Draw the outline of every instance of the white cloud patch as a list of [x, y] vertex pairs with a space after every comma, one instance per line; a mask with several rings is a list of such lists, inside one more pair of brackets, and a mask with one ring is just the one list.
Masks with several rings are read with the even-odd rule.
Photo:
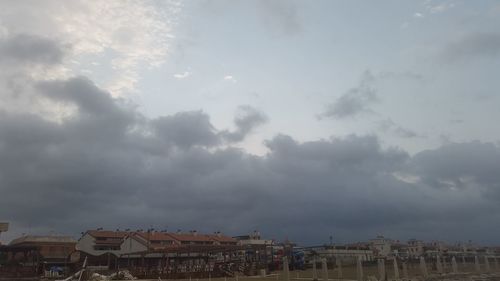
[[231, 75], [227, 75], [223, 77], [223, 80], [229, 81], [235, 83], [238, 81]]
[[[78, 67], [83, 67], [87, 65], [97, 67], [93, 62], [97, 61], [104, 62], [100, 69], [106, 76], [95, 74], [99, 84], [117, 95], [134, 90], [136, 84], [140, 78], [140, 71], [157, 66], [164, 62], [167, 56], [177, 18], [182, 6], [175, 0], [162, 2], [146, 1], [123, 1], [119, 0], [99, 1], [49, 1], [23, 2], [0, 2], [0, 16], [2, 20], [0, 27], [5, 33], [14, 35], [23, 33], [49, 37], [57, 42], [70, 47], [67, 57], [67, 62], [79, 62]], [[73, 63], [64, 63], [65, 74], [78, 73]], [[23, 20], [30, 17], [29, 21]]]
[[182, 79], [189, 78], [187, 77], [191, 76], [192, 73], [187, 71], [186, 71], [183, 73], [174, 74], [173, 77], [180, 80]]
[[455, 3], [452, 1], [437, 1], [429, 0], [425, 2], [424, 6], [429, 13], [434, 14], [442, 13], [447, 11], [455, 7]]
[[452, 3], [445, 3], [441, 4], [433, 6], [429, 6], [429, 11], [434, 14], [437, 13], [441, 13], [446, 11], [454, 7], [455, 5]]

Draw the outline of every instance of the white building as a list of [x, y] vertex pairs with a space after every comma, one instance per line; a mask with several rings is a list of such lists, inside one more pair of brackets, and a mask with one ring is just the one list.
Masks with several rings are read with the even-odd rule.
[[145, 251], [148, 249], [147, 244], [141, 241], [132, 235], [132, 232], [118, 231], [89, 230], [79, 239], [76, 248], [78, 250], [94, 256], [98, 256], [109, 253], [118, 256], [129, 253]]
[[386, 257], [390, 256], [392, 252], [391, 250], [391, 246], [393, 242], [392, 240], [381, 235], [379, 235], [375, 238], [370, 240], [370, 247], [373, 251], [373, 254], [377, 257]]
[[325, 246], [321, 248], [323, 249], [317, 248], [315, 251], [318, 257], [325, 258], [330, 261], [334, 260], [339, 259], [346, 263], [352, 263], [356, 262], [359, 257], [363, 261], [374, 261], [374, 254], [372, 250], [365, 246], [353, 245], [346, 245], [344, 246]]
[[424, 242], [421, 240], [414, 239], [410, 239], [408, 242], [408, 254], [410, 258], [417, 258], [424, 255]]
[[305, 264], [312, 264], [315, 259], [317, 263], [321, 259], [325, 258], [328, 263], [335, 264], [338, 260], [344, 265], [351, 265], [355, 264], [359, 258], [362, 261], [374, 261], [374, 255], [373, 251], [369, 248], [367, 243], [352, 243], [354, 244], [338, 245], [326, 245], [309, 247], [305, 247], [301, 248], [305, 255]]
[[118, 257], [125, 255], [152, 250], [162, 249], [166, 247], [174, 246], [195, 245], [215, 246], [220, 245], [237, 245], [238, 241], [230, 237], [223, 235], [219, 232], [214, 234], [198, 234], [195, 230], [188, 233], [171, 233], [154, 231], [148, 232], [107, 231], [99, 230], [89, 230], [80, 238], [76, 246], [77, 250], [84, 252], [93, 256], [99, 256], [105, 254], [112, 254]]
[[262, 239], [259, 231], [254, 231], [252, 234], [248, 235], [235, 236], [234, 239], [238, 240], [238, 244], [243, 245], [273, 245], [273, 240], [266, 239]]

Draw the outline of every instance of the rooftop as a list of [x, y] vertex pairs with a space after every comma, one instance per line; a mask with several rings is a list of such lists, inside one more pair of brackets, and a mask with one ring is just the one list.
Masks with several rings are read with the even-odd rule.
[[88, 234], [96, 238], [109, 238], [122, 239], [126, 236], [127, 236], [129, 232], [123, 231], [116, 231], [98, 230], [91, 230], [87, 231]]
[[9, 245], [15, 245], [25, 243], [77, 243], [77, 241], [71, 237], [69, 236], [43, 236], [27, 235], [15, 239], [11, 241]]

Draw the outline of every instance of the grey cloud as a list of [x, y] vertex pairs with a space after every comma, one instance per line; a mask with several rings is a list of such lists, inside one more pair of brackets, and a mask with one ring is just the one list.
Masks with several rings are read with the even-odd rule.
[[0, 61], [13, 61], [17, 63], [30, 63], [53, 64], [59, 64], [64, 56], [63, 50], [59, 44], [52, 40], [47, 38], [29, 34], [18, 34], [16, 35], [0, 39]]
[[57, 80], [40, 82], [36, 83], [34, 87], [40, 95], [49, 99], [55, 102], [76, 106], [79, 114], [71, 117], [63, 125], [68, 131], [72, 131], [76, 135], [82, 140], [94, 139], [100, 139], [102, 145], [106, 144], [111, 145], [112, 141], [123, 137], [133, 130], [140, 117], [133, 109], [133, 107], [124, 103], [123, 100], [111, 98], [110, 94], [99, 88], [91, 81], [84, 77], [77, 77], [66, 80]]
[[500, 194], [500, 177], [498, 173], [500, 169], [500, 148], [494, 144], [477, 142], [471, 142], [469, 143], [450, 143], [438, 149], [425, 151], [419, 153], [413, 157], [410, 165], [413, 171], [421, 177], [423, 182], [433, 187], [448, 188], [468, 188], [475, 186], [483, 189], [482, 192], [494, 193], [498, 198]]
[[196, 145], [206, 146], [208, 147], [216, 145], [220, 143], [220, 139], [217, 134], [216, 130], [210, 122], [210, 117], [201, 111], [193, 111], [189, 112], [181, 112], [171, 116], [160, 117], [152, 121], [156, 134], [166, 141], [181, 147], [186, 148]]
[[52, 99], [59, 101], [72, 103], [78, 106], [81, 112], [88, 113], [94, 115], [99, 115], [113, 113], [119, 110], [117, 104], [110, 95], [100, 89], [91, 81], [85, 77], [78, 77], [67, 80], [62, 80], [39, 82], [37, 86], [41, 93]]
[[252, 107], [244, 105], [238, 108], [234, 121], [236, 128], [234, 131], [224, 130], [218, 130], [211, 124], [209, 115], [201, 111], [179, 112], [172, 116], [164, 116], [151, 121], [152, 126], [156, 135], [168, 143], [184, 149], [195, 146], [214, 147], [219, 145], [224, 141], [230, 143], [242, 141], [254, 128], [266, 122], [267, 118], [265, 114]]
[[[183, 112], [154, 119], [148, 119], [83, 78], [56, 81], [35, 88], [56, 102], [70, 102], [79, 108], [75, 116], [56, 122], [45, 120], [43, 116], [2, 112], [0, 123], [0, 215], [23, 229], [30, 227], [35, 233], [53, 229], [74, 234], [91, 227], [122, 228], [166, 227], [207, 231], [221, 230], [229, 234], [238, 234], [258, 228], [268, 237], [279, 239], [289, 238], [304, 243], [319, 243], [332, 234], [340, 241], [364, 239], [381, 232], [403, 239], [418, 234], [423, 240], [442, 236], [449, 239], [473, 239], [493, 242], [499, 227], [493, 226], [492, 231], [481, 233], [467, 231], [468, 227], [479, 227], [491, 224], [500, 214], [498, 191], [500, 154], [497, 146], [485, 143], [451, 144], [411, 156], [398, 148], [383, 148], [377, 136], [357, 136], [302, 142], [285, 135], [279, 135], [265, 142], [270, 152], [263, 156], [254, 156], [242, 150], [219, 145], [221, 131], [213, 127], [207, 114], [201, 111]], [[263, 121], [254, 114], [243, 114], [236, 118], [236, 124], [244, 131]], [[470, 185], [456, 190], [442, 188], [442, 182], [467, 180]], [[402, 180], [397, 173], [419, 178], [416, 182]]]
[[379, 123], [379, 127], [383, 132], [387, 132], [403, 138], [411, 138], [418, 137], [417, 133], [409, 129], [403, 127], [394, 122], [392, 119], [388, 118], [387, 119], [381, 120]]
[[300, 32], [301, 28], [301, 21], [295, 4], [293, 1], [281, 0], [271, 1], [261, 0], [257, 2], [258, 4], [258, 11], [262, 17], [263, 21], [266, 25], [271, 31], [277, 31], [285, 34], [292, 35]]
[[254, 128], [267, 122], [268, 120], [266, 115], [260, 111], [248, 105], [244, 105], [239, 107], [235, 117], [234, 122], [236, 127], [236, 131], [225, 131], [221, 132], [221, 136], [225, 139], [230, 142], [238, 142], [243, 140]]
[[398, 72], [384, 71], [386, 72], [381, 72], [378, 76], [378, 78], [387, 79], [401, 79], [412, 80], [421, 82], [425, 80], [425, 79], [424, 75], [417, 73], [416, 73], [409, 71]]
[[363, 112], [370, 112], [369, 106], [378, 100], [375, 89], [373, 85], [375, 78], [368, 70], [363, 75], [358, 86], [349, 90], [337, 99], [334, 103], [330, 104], [324, 112], [319, 117], [328, 117], [338, 119], [353, 117]]
[[478, 58], [494, 58], [500, 54], [500, 33], [486, 32], [477, 32], [473, 33], [470, 33], [446, 45], [439, 55], [442, 60], [449, 63], [456, 62]]

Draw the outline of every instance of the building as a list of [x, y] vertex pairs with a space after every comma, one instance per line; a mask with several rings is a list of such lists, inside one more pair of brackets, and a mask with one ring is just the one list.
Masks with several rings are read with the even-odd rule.
[[186, 233], [177, 232], [173, 233], [162, 231], [119, 231], [89, 230], [82, 235], [78, 242], [77, 247], [80, 253], [80, 260], [87, 259], [89, 266], [104, 268], [127, 268], [137, 276], [144, 278], [155, 276], [162, 276], [166, 278], [173, 278], [231, 276], [235, 271], [246, 272], [256, 272], [266, 260], [261, 258], [261, 254], [265, 254], [261, 247], [246, 246], [240, 245], [238, 240], [218, 232], [211, 234], [204, 234], [193, 231]]
[[179, 245], [216, 245], [217, 243], [214, 237], [216, 235], [212, 235], [200, 234], [196, 231], [191, 231], [188, 233], [167, 233], [165, 234], [173, 238], [174, 244]]
[[240, 245], [274, 245], [273, 240], [266, 239], [262, 239], [260, 233], [261, 232], [255, 231], [251, 234], [247, 235], [243, 235], [232, 237], [237, 240]]
[[215, 233], [211, 235], [206, 235], [208, 236], [213, 240], [215, 245], [238, 245], [239, 243], [240, 242], [236, 239], [235, 238], [223, 235], [222, 234], [221, 232], [215, 232]]
[[389, 258], [395, 258], [404, 259], [408, 259], [409, 257], [409, 245], [406, 243], [402, 243], [398, 240], [391, 242], [391, 253], [389, 256]]
[[[369, 248], [367, 244], [361, 243], [354, 243], [356, 244], [340, 245], [335, 245], [314, 247], [308, 248], [310, 253], [305, 256], [312, 256], [320, 258], [326, 258], [329, 263], [335, 263], [338, 259], [344, 264], [354, 264], [358, 259], [369, 262], [374, 260], [374, 255], [373, 251]], [[310, 254], [314, 252], [314, 255]]]
[[384, 258], [389, 256], [392, 255], [392, 251], [391, 246], [393, 242], [392, 240], [381, 235], [379, 235], [375, 238], [370, 240], [370, 247], [372, 250], [375, 257], [377, 257]]
[[448, 249], [448, 245], [444, 242], [435, 240], [424, 245], [424, 255], [428, 257], [431, 257], [442, 256], [447, 253]]
[[41, 272], [40, 265], [40, 255], [37, 247], [33, 246], [20, 246], [0, 245], [0, 276], [3, 277], [9, 278], [18, 277], [16, 278], [22, 277], [27, 278], [39, 276]]
[[200, 234], [196, 231], [191, 231], [188, 233], [182, 233], [180, 232], [174, 233], [155, 231], [149, 231], [145, 232], [141, 231], [132, 232], [122, 231], [90, 230], [82, 235], [77, 244], [77, 250], [93, 256], [99, 256], [105, 254], [112, 254], [118, 256], [150, 250], [159, 249], [169, 246], [197, 245], [206, 246], [229, 245], [237, 245], [239, 240], [223, 235], [219, 232], [212, 234]]
[[40, 236], [28, 235], [12, 240], [9, 245], [14, 246], [31, 246], [39, 248], [39, 253], [45, 262], [53, 261], [62, 263], [68, 261], [68, 257], [75, 251], [77, 241], [71, 237], [67, 236]]
[[[116, 257], [123, 253], [122, 245], [125, 240], [132, 232], [118, 231], [93, 230], [89, 230], [84, 233], [81, 238], [77, 241], [76, 249], [82, 252], [89, 254], [93, 256], [99, 256], [105, 254], [114, 254]], [[130, 247], [130, 251], [135, 248]]]
[[424, 255], [424, 242], [421, 240], [414, 239], [411, 239], [407, 241], [408, 246], [408, 257], [412, 259], [415, 259], [420, 257]]
[[[42, 270], [49, 270], [54, 267], [64, 270], [68, 270], [75, 261], [71, 256], [75, 251], [77, 241], [71, 237], [67, 236], [42, 236], [28, 235], [17, 238], [11, 241], [9, 246], [21, 248], [22, 247], [33, 248], [37, 251], [36, 255], [37, 255], [36, 259]], [[21, 260], [25, 258], [23, 255], [19, 254], [15, 254], [10, 257], [11, 260]]]

